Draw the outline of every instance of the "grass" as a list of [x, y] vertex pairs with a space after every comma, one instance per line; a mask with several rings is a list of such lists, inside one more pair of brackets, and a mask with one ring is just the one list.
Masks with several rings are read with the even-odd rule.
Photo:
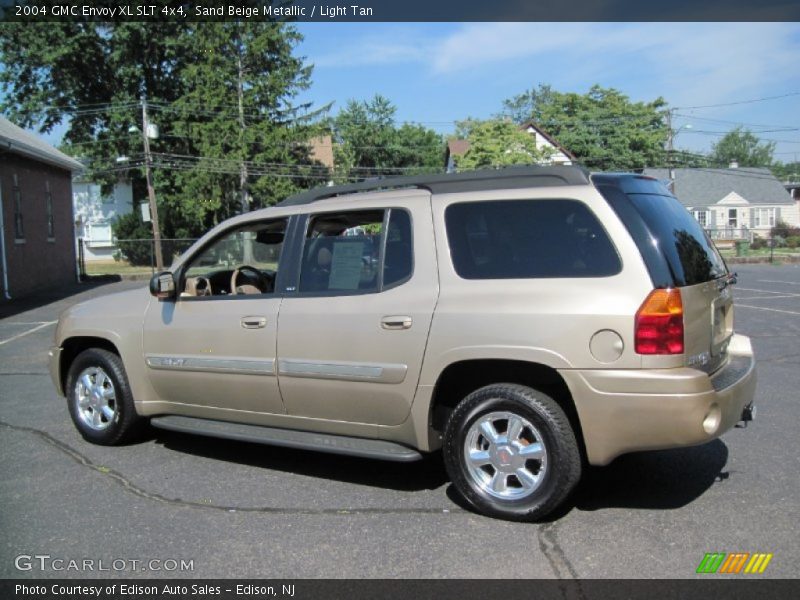
[[154, 272], [149, 265], [145, 266], [137, 266], [129, 264], [127, 261], [116, 261], [112, 260], [108, 261], [86, 261], [86, 273], [91, 276], [98, 275], [149, 275]]
[[[749, 249], [743, 254], [740, 256], [747, 257], [770, 257], [770, 248], [760, 248], [758, 249]], [[773, 253], [773, 257], [800, 256], [800, 249], [782, 248], [776, 248]], [[726, 248], [724, 249], [720, 249], [720, 254], [726, 258], [737, 256], [735, 248]]]

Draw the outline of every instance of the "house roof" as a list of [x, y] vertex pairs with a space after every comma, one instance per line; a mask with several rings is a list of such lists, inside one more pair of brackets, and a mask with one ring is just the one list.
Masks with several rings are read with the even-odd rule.
[[4, 150], [61, 168], [73, 172], [85, 169], [81, 163], [65, 154], [46, 142], [40, 137], [28, 132], [14, 124], [0, 115], [0, 150]]
[[447, 141], [447, 148], [451, 156], [461, 156], [465, 154], [469, 150], [470, 146], [470, 141], [463, 139], [452, 139]]
[[[576, 160], [575, 156], [557, 141], [544, 131], [534, 121], [529, 121], [520, 125], [519, 128], [522, 131], [526, 131], [530, 128], [532, 128], [560, 152], [572, 161]], [[453, 157], [462, 156], [467, 153], [470, 147], [470, 140], [462, 139], [452, 139], [447, 142], [446, 158]]]
[[553, 146], [571, 160], [576, 160], [575, 154], [573, 154], [541, 128], [535, 121], [527, 121], [520, 126], [521, 129], [526, 130], [532, 128], [536, 130], [536, 132], [544, 138]]
[[[771, 205], [793, 203], [792, 198], [779, 180], [772, 175], [768, 168], [759, 168], [713, 169], [709, 168], [674, 168], [674, 192], [684, 205], [693, 207], [714, 205], [731, 193], [737, 194], [752, 204]], [[645, 168], [643, 174], [662, 180], [670, 180], [670, 169], [662, 168]]]

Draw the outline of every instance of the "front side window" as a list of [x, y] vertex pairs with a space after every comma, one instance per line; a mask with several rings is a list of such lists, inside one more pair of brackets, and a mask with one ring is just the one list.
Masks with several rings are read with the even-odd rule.
[[231, 297], [239, 295], [270, 294], [274, 293], [279, 261], [283, 245], [286, 226], [286, 219], [251, 223], [236, 228], [219, 237], [206, 247], [189, 262], [184, 272], [182, 297], [200, 297], [204, 296]]
[[445, 217], [448, 240], [454, 268], [460, 277], [470, 279], [551, 278], [560, 277], [606, 277], [617, 273], [622, 269], [619, 256], [598, 220], [585, 204], [573, 199], [486, 201], [453, 204], [446, 209]]
[[411, 276], [412, 268], [412, 246], [410, 217], [406, 211], [398, 209], [386, 210], [371, 210], [321, 214], [310, 217], [304, 244], [300, 276], [299, 292], [335, 295], [376, 292], [401, 283]]

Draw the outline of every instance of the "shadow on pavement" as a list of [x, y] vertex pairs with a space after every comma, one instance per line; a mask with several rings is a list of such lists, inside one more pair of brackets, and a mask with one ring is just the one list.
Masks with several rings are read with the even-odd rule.
[[728, 447], [718, 439], [701, 446], [631, 454], [620, 457], [606, 467], [590, 467], [585, 470], [582, 482], [573, 497], [572, 504], [579, 510], [591, 511], [606, 508], [661, 509], [675, 509], [687, 505], [702, 495], [716, 482], [724, 482], [730, 475], [724, 470], [728, 459]]
[[81, 283], [74, 283], [56, 288], [41, 291], [19, 298], [14, 298], [12, 289], [12, 301], [0, 300], [0, 319], [8, 318], [64, 299], [90, 290], [121, 281], [120, 277], [116, 275], [90, 277]]
[[[559, 520], [574, 509], [592, 511], [605, 508], [672, 509], [683, 507], [698, 498], [716, 482], [724, 482], [730, 475], [724, 470], [728, 456], [727, 446], [719, 439], [702, 446], [661, 451], [644, 452], [622, 456], [606, 467], [587, 467], [578, 488], [566, 505], [551, 515], [544, 522]], [[446, 493], [449, 499], [462, 508], [473, 510], [449, 482], [440, 453], [435, 453], [416, 463], [395, 463], [198, 436], [153, 429], [154, 440], [167, 449], [231, 463], [319, 478], [401, 491], [416, 491], [437, 489], [447, 484]]]
[[[574, 510], [592, 511], [607, 508], [652, 509], [676, 509], [689, 504], [699, 497], [715, 483], [725, 481], [730, 475], [724, 470], [728, 456], [727, 446], [718, 439], [702, 446], [659, 451], [642, 452], [621, 456], [606, 467], [584, 467], [581, 483], [568, 501], [538, 523], [546, 523], [558, 521]], [[447, 490], [447, 497], [463, 509], [476, 512], [451, 483]]]
[[191, 454], [220, 461], [318, 478], [400, 491], [416, 491], [437, 489], [448, 482], [440, 453], [435, 453], [418, 462], [400, 463], [293, 449], [214, 438], [153, 429], [153, 437], [157, 443], [170, 450]]

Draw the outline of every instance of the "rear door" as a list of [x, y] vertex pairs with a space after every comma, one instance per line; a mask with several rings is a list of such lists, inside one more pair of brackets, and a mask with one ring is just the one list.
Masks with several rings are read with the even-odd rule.
[[338, 421], [398, 426], [407, 419], [417, 386], [438, 288], [429, 194], [407, 203], [391, 203], [377, 208], [318, 211], [307, 215], [296, 293], [285, 295], [280, 311], [278, 330], [278, 373], [281, 392], [287, 411], [291, 415]]

